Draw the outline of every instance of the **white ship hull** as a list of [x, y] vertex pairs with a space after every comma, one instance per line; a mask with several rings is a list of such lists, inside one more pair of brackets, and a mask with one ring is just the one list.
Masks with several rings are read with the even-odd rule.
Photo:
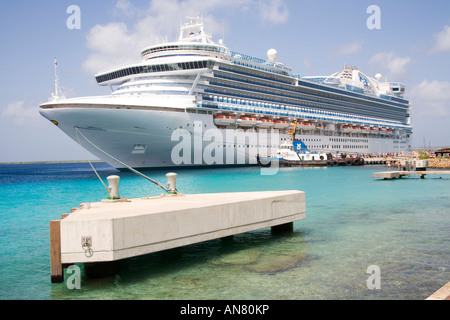
[[[233, 126], [219, 127], [214, 123], [213, 114], [197, 114], [193, 109], [176, 108], [172, 105], [164, 105], [149, 107], [133, 105], [116, 99], [114, 104], [104, 104], [86, 105], [68, 100], [48, 108], [42, 107], [41, 114], [49, 120], [56, 121], [60, 129], [94, 155], [118, 169], [125, 168], [122, 164], [114, 160], [113, 157], [134, 168], [153, 168], [257, 165], [257, 154], [265, 155], [275, 152], [278, 146], [292, 138], [285, 130], [271, 129], [261, 129]], [[389, 139], [381, 135], [360, 135], [339, 134], [331, 135], [328, 130], [326, 135], [320, 134], [322, 130], [315, 132], [309, 130], [296, 132], [296, 138], [305, 142], [311, 151], [320, 151], [330, 153], [363, 153], [396, 152], [403, 150], [408, 141]], [[188, 106], [191, 102], [187, 99], [178, 103]], [[75, 128], [79, 128], [82, 135], [78, 134]], [[166, 103], [169, 97], [165, 97]]]

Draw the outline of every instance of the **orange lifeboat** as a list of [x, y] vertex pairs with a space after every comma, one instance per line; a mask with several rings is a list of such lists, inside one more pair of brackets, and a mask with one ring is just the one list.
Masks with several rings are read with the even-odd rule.
[[257, 121], [257, 126], [263, 128], [269, 128], [274, 126], [274, 121], [272, 119], [268, 119], [262, 118]]
[[370, 127], [367, 127], [365, 126], [361, 128], [363, 133], [370, 133], [371, 131]]
[[363, 132], [363, 129], [361, 127], [353, 125], [346, 125], [342, 127], [342, 131], [348, 133], [359, 133]]
[[257, 119], [253, 117], [242, 117], [238, 119], [237, 118], [237, 122], [239, 126], [244, 127], [251, 127], [256, 125], [257, 123]]
[[307, 130], [311, 130], [315, 129], [315, 124], [310, 122], [298, 122], [297, 127], [298, 129]]
[[217, 125], [230, 125], [235, 123], [235, 117], [230, 115], [218, 115], [214, 116], [214, 123]]
[[274, 128], [277, 129], [283, 129], [289, 127], [290, 124], [289, 121], [285, 120], [275, 120], [274, 123]]
[[347, 133], [353, 132], [352, 126], [346, 125], [342, 127], [342, 131], [344, 132], [348, 132]]

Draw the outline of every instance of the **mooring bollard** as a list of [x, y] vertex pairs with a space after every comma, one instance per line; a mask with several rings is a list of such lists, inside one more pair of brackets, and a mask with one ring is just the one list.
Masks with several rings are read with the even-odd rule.
[[178, 193], [176, 188], [176, 184], [177, 174], [175, 173], [168, 173], [166, 174], [167, 180], [167, 185], [169, 192], [169, 194], [176, 194]]
[[107, 179], [109, 184], [108, 191], [108, 198], [111, 199], [116, 199], [120, 198], [119, 195], [119, 185], [120, 177], [116, 175], [112, 175], [114, 176], [108, 176]]

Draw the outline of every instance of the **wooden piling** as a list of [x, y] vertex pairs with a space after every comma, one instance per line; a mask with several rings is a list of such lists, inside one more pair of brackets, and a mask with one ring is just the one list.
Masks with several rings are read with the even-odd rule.
[[50, 223], [50, 249], [51, 271], [51, 283], [62, 283], [64, 279], [63, 278], [63, 268], [61, 260], [61, 245], [60, 220], [51, 220]]

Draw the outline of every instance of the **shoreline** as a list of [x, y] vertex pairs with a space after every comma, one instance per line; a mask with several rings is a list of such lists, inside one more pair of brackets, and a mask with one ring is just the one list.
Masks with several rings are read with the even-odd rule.
[[69, 163], [87, 163], [91, 162], [94, 163], [105, 162], [101, 160], [66, 160], [64, 161], [36, 161], [16, 162], [0, 162], [0, 165], [8, 165], [35, 164], [50, 164]]
[[[97, 163], [103, 163], [103, 160], [64, 160], [60, 161], [34, 161], [12, 162], [0, 162], [0, 165], [13, 165], [34, 164], [48, 164], [81, 163], [90, 163], [88, 162]], [[450, 169], [450, 158], [431, 158], [426, 160], [430, 161], [429, 162], [428, 168], [433, 169]], [[387, 156], [386, 160], [390, 159]]]

